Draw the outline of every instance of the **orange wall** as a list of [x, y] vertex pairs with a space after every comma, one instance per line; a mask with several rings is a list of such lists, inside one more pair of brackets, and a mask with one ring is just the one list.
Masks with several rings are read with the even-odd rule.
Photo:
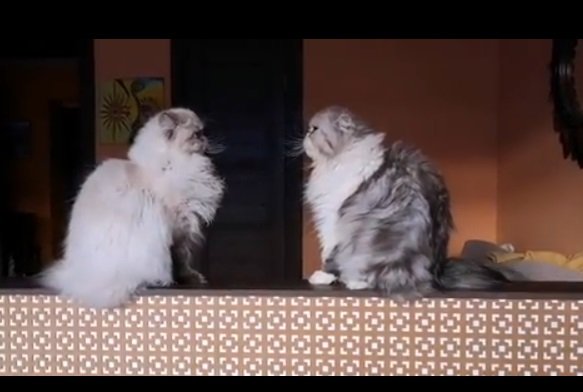
[[[583, 187], [583, 173], [574, 164], [562, 160], [557, 139], [551, 128], [551, 107], [548, 101], [548, 84], [547, 65], [550, 58], [550, 42], [541, 40], [304, 40], [304, 105], [306, 118], [325, 105], [340, 104], [348, 106], [363, 116], [375, 127], [386, 132], [392, 140], [402, 139], [423, 149], [441, 168], [451, 189], [457, 230], [452, 239], [451, 251], [456, 254], [466, 240], [474, 238], [512, 242], [521, 248], [548, 248], [566, 252], [580, 250], [578, 233], [583, 232], [583, 208], [578, 209], [581, 197], [576, 191]], [[95, 40], [95, 73], [97, 83], [113, 78], [146, 75], [161, 75], [166, 78], [166, 95], [170, 103], [170, 40], [119, 40]], [[319, 264], [316, 239], [307, 213], [304, 234], [304, 274], [309, 275]], [[110, 156], [124, 156], [126, 148], [97, 144], [97, 160]]]
[[[498, 44], [496, 40], [305, 40], [304, 45], [304, 105], [306, 118], [325, 105], [336, 104], [345, 105], [360, 114], [376, 128], [385, 132], [391, 140], [402, 139], [418, 146], [439, 165], [451, 190], [454, 214], [457, 230], [452, 239], [451, 252], [458, 252], [466, 239], [476, 238], [496, 240], [497, 178], [496, 139], [498, 84]], [[305, 213], [304, 242], [304, 274], [308, 275], [320, 264], [317, 243], [309, 217]]]
[[[583, 171], [573, 162], [564, 160], [558, 138], [552, 127], [552, 105], [549, 98], [549, 80], [548, 67], [551, 57], [551, 40], [503, 40], [500, 46], [501, 73], [499, 108], [499, 191], [498, 197], [499, 211], [498, 232], [500, 241], [513, 243], [520, 249], [541, 249], [565, 252], [583, 251]], [[577, 75], [579, 81], [583, 80], [583, 67], [579, 67]], [[583, 65], [583, 59], [579, 53], [579, 66]], [[583, 91], [583, 83], [579, 83], [579, 91]]]
[[[117, 78], [125, 78], [145, 76], [150, 77], [162, 76], [165, 80], [166, 103], [170, 103], [170, 76], [171, 70], [170, 39], [95, 39], [94, 44], [95, 70], [96, 89], [98, 89], [101, 83]], [[96, 158], [98, 162], [108, 157], [125, 157], [127, 150], [126, 146], [101, 144], [96, 134]]]
[[36, 214], [39, 220], [39, 228], [38, 239], [41, 250], [41, 262], [46, 263], [52, 260], [54, 255], [59, 254], [53, 250], [51, 216], [50, 139], [50, 113], [49, 104], [51, 100], [56, 100], [70, 102], [77, 102], [79, 90], [77, 65], [74, 63], [46, 61], [38, 64], [32, 63], [25, 64], [3, 65], [1, 72], [11, 93], [10, 99], [14, 109], [10, 114], [22, 120], [30, 121], [32, 129], [31, 155], [23, 159], [16, 161], [10, 172], [10, 183], [8, 187], [15, 211], [30, 212]]

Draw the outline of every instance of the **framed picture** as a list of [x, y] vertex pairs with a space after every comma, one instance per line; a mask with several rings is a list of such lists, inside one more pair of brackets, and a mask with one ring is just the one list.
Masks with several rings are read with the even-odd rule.
[[98, 90], [97, 105], [97, 130], [99, 137], [99, 142], [105, 144], [127, 144], [131, 134], [141, 127], [149, 117], [165, 107], [164, 79], [160, 77], [139, 77], [137, 78], [130, 78], [116, 79], [103, 83]]

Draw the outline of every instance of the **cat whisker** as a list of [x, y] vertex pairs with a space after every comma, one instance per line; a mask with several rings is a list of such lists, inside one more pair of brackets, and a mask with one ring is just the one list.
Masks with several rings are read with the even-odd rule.
[[287, 140], [285, 143], [285, 154], [287, 157], [296, 158], [301, 156], [304, 154], [303, 139], [304, 138], [294, 138]]
[[218, 138], [214, 138], [214, 139], [207, 138], [207, 145], [206, 152], [210, 155], [217, 155], [224, 152], [227, 148], [225, 144]]

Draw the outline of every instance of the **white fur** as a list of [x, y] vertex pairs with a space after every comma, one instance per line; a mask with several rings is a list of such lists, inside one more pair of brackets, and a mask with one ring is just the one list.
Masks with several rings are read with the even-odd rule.
[[[373, 174], [383, 162], [384, 149], [381, 142], [383, 135], [372, 134], [349, 146], [342, 152], [330, 159], [312, 159], [312, 170], [305, 191], [306, 200], [312, 211], [313, 218], [319, 241], [321, 253], [321, 262], [324, 262], [337, 243], [338, 232], [337, 226], [338, 212], [344, 201], [357, 190], [359, 185]], [[309, 138], [307, 141], [306, 151], [309, 149]]]
[[362, 280], [352, 280], [350, 281], [346, 281], [345, 284], [346, 288], [350, 290], [364, 290], [370, 288], [370, 283]]
[[309, 279], [309, 283], [313, 285], [330, 285], [335, 281], [337, 280], [336, 276], [333, 274], [328, 273], [320, 270], [317, 270], [311, 275]]
[[[43, 273], [42, 280], [45, 285], [88, 306], [99, 307], [112, 307], [124, 304], [138, 288], [145, 285], [169, 285], [172, 281], [170, 248], [173, 231], [180, 222], [186, 222], [192, 232], [199, 233], [201, 226], [198, 215], [208, 222], [212, 221], [223, 192], [223, 182], [214, 176], [212, 163], [206, 156], [192, 151], [192, 141], [188, 145], [191, 150], [187, 153], [185, 147], [188, 133], [192, 134], [192, 125], [176, 128], [176, 136], [172, 143], [165, 141], [158, 115], [148, 122], [140, 132], [128, 155], [130, 160], [109, 159], [99, 165], [84, 183], [73, 208], [64, 249], [64, 257]], [[172, 109], [180, 114], [192, 117], [193, 121], [202, 124], [195, 114], [183, 109]]]

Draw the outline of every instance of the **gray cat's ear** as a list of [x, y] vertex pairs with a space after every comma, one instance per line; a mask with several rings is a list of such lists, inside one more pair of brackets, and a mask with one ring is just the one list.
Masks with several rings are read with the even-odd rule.
[[355, 122], [353, 114], [349, 111], [345, 109], [342, 109], [338, 114], [336, 121], [336, 123], [339, 129], [344, 132], [350, 132], [354, 131], [355, 127]]
[[171, 111], [165, 111], [160, 114], [159, 119], [159, 123], [161, 127], [169, 129], [173, 129], [177, 127], [179, 125], [180, 121], [180, 120], [179, 116], [175, 113]]

